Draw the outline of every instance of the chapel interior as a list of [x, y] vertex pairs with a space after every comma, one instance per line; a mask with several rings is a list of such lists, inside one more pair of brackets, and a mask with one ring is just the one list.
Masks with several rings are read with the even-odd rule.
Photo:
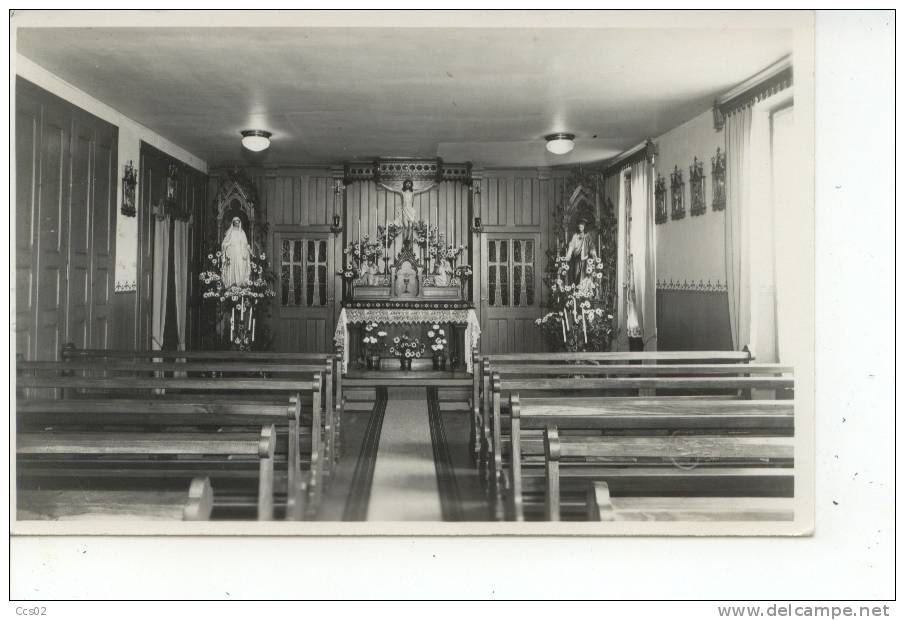
[[616, 27], [451, 27], [266, 25], [188, 27], [173, 20], [172, 25], [25, 25], [14, 30], [14, 181], [15, 513], [19, 521], [157, 520], [380, 522], [623, 522], [795, 522], [799, 487], [801, 366], [808, 361], [811, 264], [800, 260], [813, 228], [808, 123], [795, 101], [808, 96], [790, 28]]

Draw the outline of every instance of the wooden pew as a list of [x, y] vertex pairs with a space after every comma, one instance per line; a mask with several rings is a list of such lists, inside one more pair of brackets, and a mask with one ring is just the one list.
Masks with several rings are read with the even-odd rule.
[[[583, 375], [603, 373], [610, 375], [647, 373], [668, 374], [675, 370], [681, 376], [691, 376], [692, 369], [678, 369], [674, 366], [698, 365], [697, 374], [705, 374], [704, 367], [745, 364], [750, 365], [754, 358], [746, 347], [741, 351], [704, 351], [582, 352], [577, 353], [559, 352], [480, 355], [477, 349], [473, 350], [473, 384], [472, 393], [471, 448], [473, 460], [485, 471], [488, 465], [490, 437], [489, 431], [491, 407], [490, 389], [492, 372], [498, 372], [502, 377], [515, 376], [559, 377], [565, 375]], [[607, 367], [609, 372], [594, 370], [601, 366]], [[655, 370], [665, 364], [664, 370]]]
[[[257, 520], [273, 520], [275, 430], [272, 425], [261, 428], [258, 432], [189, 432], [180, 430], [154, 433], [118, 432], [99, 430], [88, 432], [72, 432], [51, 430], [18, 433], [16, 439], [17, 467], [17, 481], [39, 478], [41, 490], [48, 488], [73, 491], [83, 489], [85, 482], [84, 476], [90, 471], [95, 480], [105, 479], [118, 482], [125, 474], [132, 474], [132, 478], [153, 477], [177, 480], [183, 477], [175, 472], [161, 472], [163, 463], [181, 464], [179, 458], [212, 458], [231, 459], [243, 457], [256, 460], [258, 472], [257, 499]], [[123, 471], [117, 458], [142, 464], [131, 472]], [[28, 500], [27, 492], [23, 499]]]
[[[312, 405], [312, 393], [308, 387], [311, 373], [320, 373], [322, 377], [321, 403], [325, 415], [320, 418], [323, 424], [324, 449], [323, 454], [324, 476], [329, 479], [332, 475], [338, 460], [338, 430], [333, 403], [332, 376], [333, 372], [332, 364], [304, 364], [296, 362], [244, 361], [208, 359], [206, 355], [192, 361], [178, 362], [166, 357], [156, 361], [144, 357], [158, 352], [113, 352], [124, 354], [110, 359], [102, 357], [90, 359], [86, 356], [75, 357], [72, 361], [65, 362], [65, 367], [70, 373], [85, 376], [114, 377], [121, 376], [154, 377], [172, 373], [177, 377], [231, 379], [279, 379], [284, 381], [295, 380], [305, 384], [305, 389], [292, 391], [288, 395], [299, 395], [301, 406], [306, 408]], [[24, 372], [59, 371], [58, 362], [22, 362], [17, 366]], [[231, 399], [247, 397], [260, 402], [266, 396], [259, 392], [246, 396], [233, 391], [224, 395]], [[183, 398], [179, 391], [170, 389], [163, 393], [154, 394], [162, 398]], [[215, 390], [207, 390], [205, 398], [212, 399], [223, 398]], [[278, 402], [285, 400], [283, 392], [277, 391], [267, 398], [276, 398]], [[137, 354], [135, 360], [126, 359], [125, 353]], [[198, 351], [194, 354], [222, 353], [217, 352]], [[323, 361], [322, 355], [314, 361]]]
[[71, 520], [88, 518], [108, 520], [121, 519], [205, 521], [210, 519], [213, 505], [213, 492], [209, 477], [195, 477], [191, 482], [187, 491], [150, 490], [142, 489], [120, 490], [52, 489], [18, 489], [17, 494], [17, 519], [22, 520]]
[[[514, 465], [504, 461], [516, 451], [510, 448], [510, 442], [514, 442], [515, 426], [510, 415], [506, 416], [502, 403], [504, 394], [519, 395], [523, 401], [533, 398], [557, 411], [559, 415], [569, 415], [569, 409], [606, 404], [629, 411], [640, 402], [645, 409], [681, 410], [685, 403], [727, 403], [753, 392], [762, 398], [790, 397], [795, 381], [788, 375], [747, 376], [635, 377], [619, 376], [600, 378], [563, 379], [531, 378], [501, 380], [498, 373], [493, 374], [491, 392], [489, 464], [489, 490], [495, 507], [495, 515], [501, 519], [503, 510], [503, 495], [511, 488], [512, 480], [508, 477], [516, 474]], [[726, 392], [730, 398], [716, 398], [699, 392]], [[608, 393], [624, 394], [628, 390], [644, 395], [610, 397]], [[656, 395], [661, 390], [669, 390], [668, 396]]]
[[[664, 380], [669, 379], [720, 377], [781, 376], [792, 372], [792, 367], [775, 364], [664, 364], [645, 366], [625, 364], [611, 364], [603, 365], [579, 364], [563, 365], [539, 364], [509, 365], [501, 367], [504, 385], [509, 385], [509, 380], [518, 380], [522, 382], [555, 378], [580, 378], [585, 380], [609, 378], [657, 378], [656, 388], [654, 382], [632, 384], [625, 380], [618, 385], [600, 384], [599, 395], [614, 398], [656, 397], [677, 399], [686, 398], [709, 398], [718, 399], [751, 398], [750, 390], [732, 392], [715, 383], [710, 387], [698, 385], [698, 394], [689, 394], [687, 388], [682, 385], [672, 386]], [[487, 460], [492, 453], [492, 397], [483, 404], [484, 413], [478, 417], [480, 432], [478, 438], [478, 462], [486, 477]], [[484, 368], [483, 377], [484, 391], [489, 392], [492, 370]], [[505, 411], [505, 399], [501, 405]]]
[[148, 361], [157, 360], [175, 362], [217, 362], [251, 364], [325, 365], [322, 402], [326, 412], [324, 422], [327, 427], [327, 450], [331, 457], [330, 463], [337, 461], [342, 450], [341, 432], [342, 358], [335, 353], [216, 350], [180, 351], [146, 350], [80, 349], [70, 342], [61, 349], [61, 360], [66, 361]]
[[[510, 396], [511, 423], [510, 516], [520, 521], [526, 514], [526, 490], [541, 497], [545, 519], [560, 520], [563, 484], [569, 486], [573, 501], [577, 490], [579, 503], [590, 493], [587, 509], [591, 518], [615, 519], [616, 505], [625, 518], [787, 518], [791, 504], [794, 488], [794, 416], [792, 400], [644, 400], [611, 401], [588, 398], [522, 398], [517, 393]], [[773, 499], [765, 504], [754, 500], [741, 502], [738, 497]], [[606, 494], [601, 487], [588, 488], [594, 482], [606, 483]]]
[[701, 497], [612, 497], [607, 482], [594, 482], [589, 500], [589, 519], [603, 521], [788, 521], [794, 520], [794, 498], [779, 497], [775, 498], [723, 497], [719, 498]]
[[[321, 390], [321, 372], [312, 373], [307, 383], [301, 384], [298, 380], [141, 377], [85, 377], [62, 373], [71, 372], [71, 367], [63, 362], [57, 370], [60, 374], [41, 372], [19, 376], [18, 385], [30, 388], [58, 388], [88, 391], [82, 398], [63, 399], [21, 400], [17, 403], [17, 421], [26, 427], [43, 424], [83, 428], [118, 426], [146, 427], [182, 425], [233, 427], [255, 425], [262, 422], [275, 425], [287, 439], [280, 442], [280, 458], [286, 461], [287, 518], [315, 517], [323, 494], [324, 466], [320, 400]], [[259, 394], [262, 400], [224, 399], [223, 395], [237, 395], [243, 392]], [[312, 403], [303, 416], [299, 396], [305, 389], [311, 394]], [[21, 372], [35, 372], [35, 365], [44, 372], [47, 362], [20, 363]], [[302, 448], [310, 455], [307, 480], [302, 479]], [[128, 398], [89, 398], [90, 391], [99, 391], [102, 395], [123, 394]], [[168, 398], [151, 395], [152, 390], [168, 390]], [[305, 433], [299, 430], [304, 419]]]

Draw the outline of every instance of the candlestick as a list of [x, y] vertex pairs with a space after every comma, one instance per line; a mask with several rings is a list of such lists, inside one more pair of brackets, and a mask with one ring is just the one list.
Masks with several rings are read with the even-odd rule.
[[[360, 253], [361, 251], [361, 219], [359, 216], [358, 221], [358, 247]], [[361, 258], [360, 255], [359, 258]]]
[[234, 340], [234, 325], [235, 311], [235, 307], [232, 308], [230, 323], [230, 336], [231, 344]]

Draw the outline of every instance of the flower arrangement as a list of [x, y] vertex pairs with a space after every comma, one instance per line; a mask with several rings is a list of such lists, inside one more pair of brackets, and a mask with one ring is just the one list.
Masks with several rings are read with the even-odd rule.
[[379, 355], [384, 345], [384, 340], [387, 335], [387, 331], [380, 330], [377, 322], [372, 321], [365, 326], [365, 334], [362, 341], [364, 346], [365, 352], [367, 356]]
[[430, 258], [438, 261], [443, 260], [455, 263], [465, 250], [465, 245], [460, 245], [456, 246], [447, 244], [444, 233], [440, 233], [430, 241], [428, 250]]
[[350, 281], [354, 280], [360, 277], [360, 271], [359, 267], [351, 263], [349, 263], [344, 269], [337, 271], [337, 275], [341, 276], [343, 280]]
[[228, 288], [223, 285], [222, 271], [230, 262], [218, 248], [206, 254], [206, 269], [199, 274], [202, 301], [219, 301], [219, 322], [229, 313], [230, 335], [230, 346], [239, 350], [248, 350], [252, 349], [257, 337], [256, 321], [262, 309], [276, 295], [273, 286], [273, 274], [268, 270], [266, 253], [251, 253], [250, 258], [250, 273], [247, 282], [233, 284]]
[[367, 234], [359, 241], [352, 241], [344, 251], [347, 256], [359, 266], [363, 263], [371, 263], [384, 254], [384, 245], [378, 241], [371, 241]]
[[437, 226], [429, 226], [423, 221], [418, 221], [417, 223], [413, 223], [412, 228], [413, 242], [422, 247], [426, 247], [430, 246], [433, 240], [437, 238], [439, 234], [439, 230]]
[[578, 304], [577, 310], [569, 308], [557, 312], [553, 311], [535, 320], [536, 325], [541, 329], [551, 348], [572, 351], [599, 351], [608, 349], [613, 335], [613, 314], [608, 314], [600, 307], [593, 307], [590, 301], [586, 300]]
[[386, 227], [378, 225], [378, 229], [377, 240], [381, 246], [385, 247], [393, 243], [395, 239], [402, 230], [402, 226], [394, 222], [390, 222]]
[[439, 324], [432, 324], [432, 329], [427, 332], [427, 335], [430, 340], [434, 357], [441, 357], [444, 355], [444, 351], [447, 349], [448, 341], [445, 335], [445, 330], [441, 328]]
[[423, 355], [425, 348], [418, 338], [414, 338], [405, 333], [404, 335], [394, 337], [393, 342], [390, 348], [390, 353], [398, 359], [412, 359], [419, 358]]
[[464, 281], [470, 280], [473, 275], [473, 270], [471, 265], [463, 265], [456, 268], [455, 273], [457, 277]]

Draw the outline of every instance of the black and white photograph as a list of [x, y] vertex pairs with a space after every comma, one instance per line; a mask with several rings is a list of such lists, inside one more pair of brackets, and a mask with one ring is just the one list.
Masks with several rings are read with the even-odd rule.
[[[894, 11], [728, 10], [386, 10], [10, 10], [9, 15], [10, 368], [9, 455], [10, 601], [328, 599], [592, 599], [648, 605], [652, 617], [889, 616], [889, 605], [821, 608], [792, 603], [809, 599], [888, 601], [895, 549], [894, 307], [894, 167]], [[8, 608], [17, 615], [68, 617], [69, 607], [39, 603]], [[132, 606], [138, 617], [185, 616], [190, 610]], [[751, 601], [752, 607], [716, 606], [725, 600]]]
[[767, 534], [808, 535], [813, 529], [813, 150], [813, 19], [809, 13], [743, 15], [712, 15], [709, 27], [628, 12], [596, 27], [547, 28], [488, 22], [480, 27], [411, 27], [380, 19], [369, 25], [319, 27], [297, 13], [280, 26], [181, 24], [136, 25], [137, 14], [98, 15], [96, 24], [66, 26], [53, 11], [23, 14], [15, 30], [15, 300], [14, 533], [396, 533]]

